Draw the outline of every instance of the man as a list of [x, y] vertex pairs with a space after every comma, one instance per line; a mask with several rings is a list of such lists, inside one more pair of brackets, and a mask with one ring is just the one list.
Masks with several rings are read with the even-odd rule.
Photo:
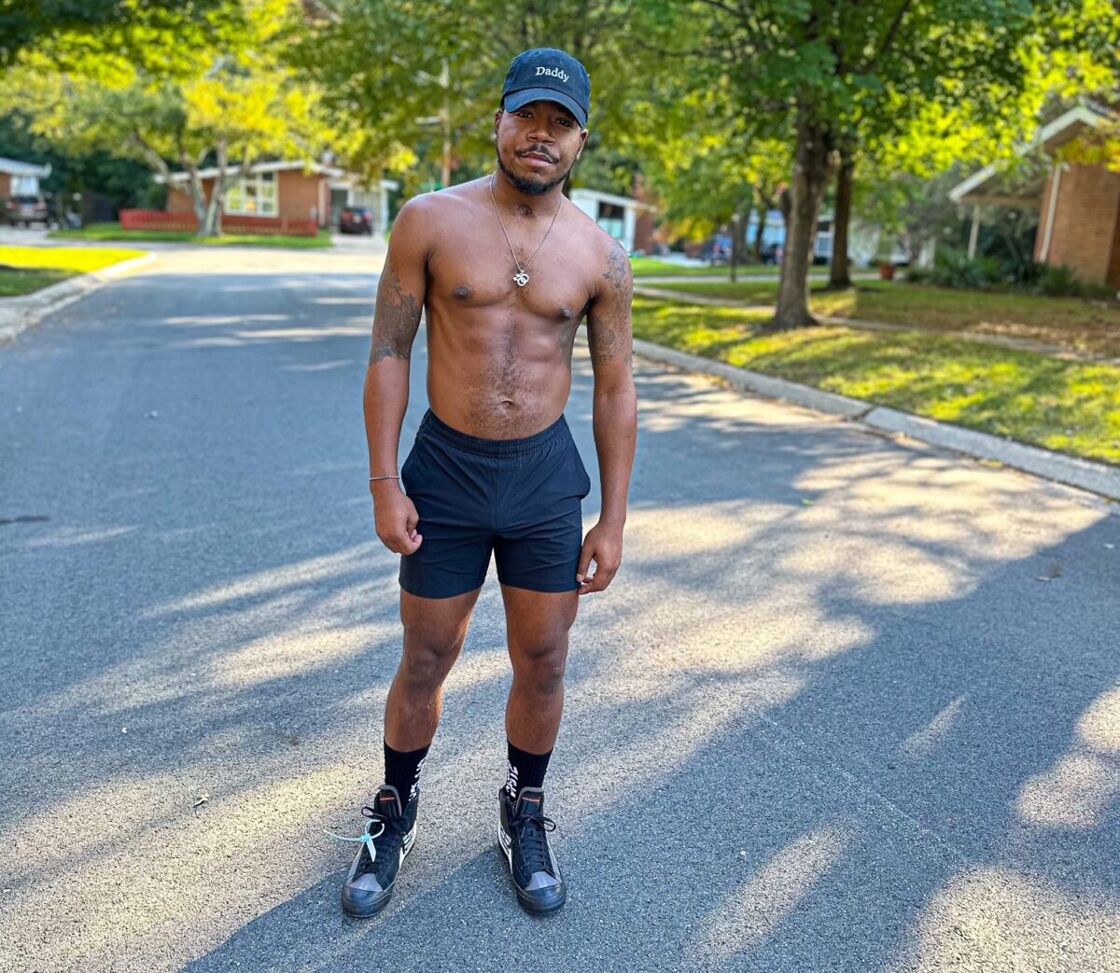
[[[557, 49], [534, 49], [517, 56], [509, 70], [494, 123], [498, 168], [491, 176], [408, 201], [397, 217], [378, 291], [364, 404], [377, 535], [399, 556], [404, 652], [385, 705], [385, 783], [363, 812], [370, 820], [342, 891], [343, 909], [353, 916], [370, 916], [388, 904], [400, 864], [414, 843], [421, 767], [438, 726], [444, 681], [459, 653], [493, 551], [502, 590], [514, 679], [506, 710], [508, 773], [499, 794], [499, 838], [520, 904], [531, 913], [551, 912], [565, 903], [566, 889], [546, 834], [556, 825], [544, 815], [544, 776], [560, 724], [568, 638], [579, 596], [606, 589], [618, 569], [636, 435], [636, 401], [631, 369], [631, 272], [625, 250], [563, 196], [561, 186], [586, 144], [591, 82], [581, 62]], [[593, 428], [601, 475], [602, 508], [598, 523], [583, 539], [580, 504], [591, 485], [563, 416], [571, 385], [571, 354], [577, 327], [585, 317], [594, 373]], [[429, 409], [399, 474], [395, 462], [409, 393], [409, 356], [423, 309], [427, 315]]]

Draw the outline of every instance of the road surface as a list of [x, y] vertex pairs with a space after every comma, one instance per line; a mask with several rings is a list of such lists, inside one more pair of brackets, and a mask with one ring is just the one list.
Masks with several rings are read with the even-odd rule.
[[[510, 680], [496, 580], [491, 572], [464, 654], [448, 681], [444, 720], [425, 768], [418, 843], [386, 913], [366, 923], [343, 918], [336, 897], [353, 848], [332, 842], [322, 830], [357, 831], [357, 809], [381, 780], [381, 709], [399, 654], [395, 561], [373, 536], [360, 402], [377, 256], [357, 245], [340, 252], [165, 250], [149, 272], [109, 285], [0, 349], [0, 856], [0, 969], [22, 973], [417, 970], [816, 971], [1120, 971], [1120, 518], [1092, 496], [915, 444], [889, 441], [836, 420], [638, 362], [641, 437], [623, 568], [609, 592], [584, 600], [572, 641], [565, 720], [547, 782], [556, 848], [572, 890], [565, 911], [542, 922], [519, 911], [495, 846], [496, 796], [504, 761], [503, 704]], [[592, 471], [590, 366], [579, 351], [568, 418]], [[424, 353], [418, 350], [406, 442], [422, 414]]]

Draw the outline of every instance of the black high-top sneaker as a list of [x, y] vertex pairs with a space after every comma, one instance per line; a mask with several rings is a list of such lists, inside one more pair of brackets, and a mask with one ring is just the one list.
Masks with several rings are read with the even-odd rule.
[[511, 801], [504, 786], [499, 792], [500, 814], [498, 833], [499, 845], [507, 860], [519, 902], [526, 911], [535, 914], [547, 913], [559, 909], [566, 900], [566, 889], [546, 833], [555, 829], [555, 822], [543, 815], [544, 789], [527, 787], [520, 790], [516, 804]]
[[390, 785], [383, 785], [377, 792], [372, 806], [363, 806], [361, 814], [370, 819], [362, 837], [345, 840], [359, 841], [362, 845], [347, 875], [341, 891], [341, 907], [350, 916], [362, 918], [374, 915], [389, 903], [400, 866], [412, 848], [416, 835], [418, 795], [402, 810], [398, 790]]

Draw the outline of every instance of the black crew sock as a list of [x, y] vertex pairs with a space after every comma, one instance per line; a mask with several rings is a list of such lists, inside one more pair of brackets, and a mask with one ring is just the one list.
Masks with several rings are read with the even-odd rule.
[[552, 751], [539, 755], [529, 753], [520, 749], [507, 740], [507, 771], [506, 792], [514, 803], [520, 790], [526, 787], [542, 788], [549, 761]]
[[429, 750], [429, 746], [407, 752], [396, 751], [383, 741], [385, 764], [385, 783], [394, 786], [397, 790], [402, 803], [402, 810], [418, 794], [420, 776], [424, 760]]

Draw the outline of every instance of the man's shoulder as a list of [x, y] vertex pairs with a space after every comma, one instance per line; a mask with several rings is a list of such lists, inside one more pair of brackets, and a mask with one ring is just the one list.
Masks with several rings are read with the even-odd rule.
[[393, 225], [394, 233], [398, 228], [410, 234], [428, 240], [437, 239], [452, 220], [462, 220], [476, 203], [477, 191], [476, 181], [417, 195], [405, 202], [398, 213]]
[[482, 180], [473, 181], [439, 190], [420, 194], [409, 199], [401, 208], [401, 215], [407, 211], [411, 214], [424, 217], [443, 216], [462, 211], [465, 206], [473, 205], [478, 199], [478, 185]]
[[605, 264], [609, 262], [616, 261], [620, 258], [628, 263], [628, 254], [622, 243], [612, 236], [597, 223], [593, 218], [573, 203], [572, 208], [580, 222], [578, 227], [584, 241], [592, 253]]

